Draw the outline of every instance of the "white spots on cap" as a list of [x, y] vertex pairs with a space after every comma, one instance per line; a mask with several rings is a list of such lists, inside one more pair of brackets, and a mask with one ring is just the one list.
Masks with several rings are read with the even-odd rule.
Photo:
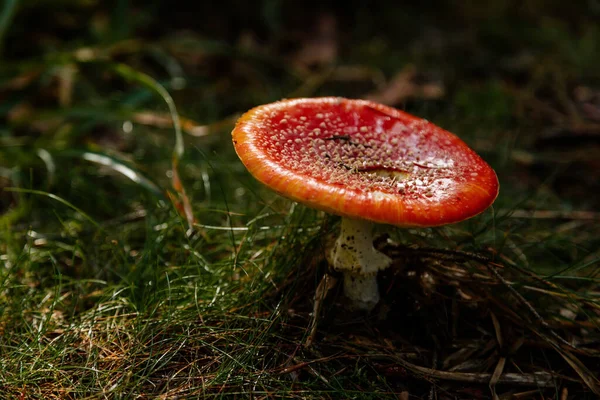
[[456, 184], [455, 176], [454, 179], [450, 178], [442, 178], [436, 179], [430, 187], [432, 189], [426, 194], [429, 194], [428, 198], [434, 202], [438, 202], [446, 197], [443, 195], [444, 193], [453, 192], [452, 189]]
[[315, 111], [314, 105], [306, 106], [301, 105], [285, 111], [273, 111], [263, 123], [269, 128], [258, 130], [255, 134], [254, 141], [271, 159], [291, 171], [311, 177], [330, 185], [368, 193], [402, 196], [410, 208], [411, 202], [427, 203], [454, 198], [458, 185], [476, 178], [479, 172], [473, 166], [476, 155], [464, 145], [457, 146], [457, 138], [425, 121], [405, 123], [388, 115], [365, 109], [358, 109], [353, 105], [341, 102], [341, 107], [335, 103], [323, 105]]

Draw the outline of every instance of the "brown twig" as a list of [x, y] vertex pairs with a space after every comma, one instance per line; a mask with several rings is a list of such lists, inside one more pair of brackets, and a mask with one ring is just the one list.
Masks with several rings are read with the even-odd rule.
[[[489, 384], [494, 374], [486, 373], [472, 373], [452, 372], [433, 369], [416, 365], [396, 356], [392, 360], [407, 370], [412, 372], [418, 376], [422, 376], [425, 380], [443, 380], [459, 382], [483, 384]], [[572, 380], [574, 379], [548, 372], [535, 372], [533, 373], [505, 373], [500, 375], [497, 379], [497, 384], [509, 384], [522, 386], [555, 387], [555, 379], [563, 379]], [[371, 357], [382, 357], [382, 355], [374, 355]], [[386, 354], [385, 359], [390, 358]]]
[[501, 209], [498, 214], [505, 214], [512, 218], [531, 219], [561, 219], [584, 220], [600, 220], [600, 212], [580, 210], [567, 211], [559, 210], [535, 210], [513, 209], [514, 210]]
[[308, 337], [305, 342], [305, 347], [310, 347], [314, 341], [317, 332], [318, 320], [322, 306], [322, 303], [326, 297], [329, 291], [336, 285], [338, 278], [333, 276], [328, 273], [325, 273], [318, 286], [314, 298], [314, 304], [313, 311], [309, 328], [309, 333]]

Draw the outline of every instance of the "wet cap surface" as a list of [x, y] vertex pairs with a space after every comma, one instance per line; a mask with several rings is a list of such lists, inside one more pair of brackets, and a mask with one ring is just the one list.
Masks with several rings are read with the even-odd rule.
[[254, 108], [240, 118], [232, 134], [236, 152], [251, 174], [260, 181], [282, 195], [315, 208], [344, 216], [403, 226], [436, 226], [464, 220], [485, 210], [498, 195], [498, 180], [490, 166], [486, 163], [458, 137], [424, 120], [384, 105], [367, 101], [328, 97], [286, 100]]

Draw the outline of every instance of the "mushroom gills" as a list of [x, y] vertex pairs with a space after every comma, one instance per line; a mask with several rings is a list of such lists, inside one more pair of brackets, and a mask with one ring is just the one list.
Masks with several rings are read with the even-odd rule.
[[344, 293], [351, 301], [354, 308], [369, 310], [373, 308], [379, 300], [379, 294], [376, 277], [378, 271], [385, 269], [390, 265], [392, 260], [387, 256], [374, 248], [373, 243], [373, 223], [365, 220], [342, 218], [340, 234], [330, 254], [330, 258], [333, 268], [344, 275]]

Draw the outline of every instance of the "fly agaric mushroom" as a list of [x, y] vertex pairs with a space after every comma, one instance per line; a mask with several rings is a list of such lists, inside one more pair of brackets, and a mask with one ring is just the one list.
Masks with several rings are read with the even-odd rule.
[[240, 118], [232, 133], [234, 147], [242, 162], [255, 178], [281, 195], [314, 208], [342, 216], [341, 231], [328, 257], [334, 269], [343, 273], [345, 294], [357, 308], [369, 310], [379, 301], [376, 274], [390, 265], [391, 259], [373, 247], [373, 222], [406, 227], [432, 227], [458, 222], [479, 214], [494, 202], [500, 187], [494, 170], [459, 138], [429, 122], [393, 108], [369, 101], [326, 97], [284, 100], [254, 108]]

